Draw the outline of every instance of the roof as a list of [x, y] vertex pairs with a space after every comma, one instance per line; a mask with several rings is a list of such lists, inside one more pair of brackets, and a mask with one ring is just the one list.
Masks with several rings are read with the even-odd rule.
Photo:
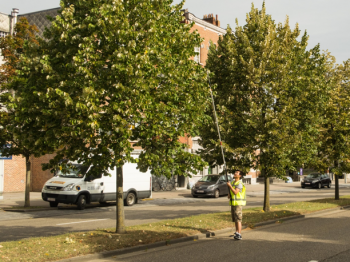
[[10, 30], [10, 19], [9, 15], [1, 13], [0, 14], [0, 31], [8, 33]]
[[197, 24], [201, 25], [224, 35], [225, 33], [226, 35], [226, 29], [224, 29], [222, 28], [197, 17], [193, 14], [189, 12], [185, 12], [185, 14], [184, 14], [187, 20], [195, 22]]
[[41, 38], [43, 35], [43, 33], [46, 27], [49, 28], [51, 25], [51, 21], [46, 17], [49, 16], [54, 17], [58, 14], [57, 12], [61, 9], [60, 7], [58, 8], [50, 9], [41, 11], [24, 14], [18, 15], [18, 18], [24, 17], [27, 18], [27, 19], [30, 24], [35, 24], [39, 31], [38, 34]]

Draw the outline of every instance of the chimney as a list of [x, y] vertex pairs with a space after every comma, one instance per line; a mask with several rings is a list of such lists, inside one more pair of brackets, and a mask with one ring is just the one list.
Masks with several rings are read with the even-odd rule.
[[11, 14], [11, 25], [10, 34], [13, 35], [16, 23], [17, 23], [17, 18], [19, 11], [19, 9], [17, 8], [13, 8]]
[[204, 15], [202, 20], [203, 20], [212, 24], [216, 26], [220, 26], [220, 21], [218, 19], [218, 15], [216, 15], [216, 19], [213, 14], [207, 14], [209, 15]]

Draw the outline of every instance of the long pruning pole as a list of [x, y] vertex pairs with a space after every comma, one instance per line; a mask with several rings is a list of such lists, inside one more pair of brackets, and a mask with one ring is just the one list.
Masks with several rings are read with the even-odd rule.
[[[226, 181], [228, 182], [227, 168], [225, 158], [222, 142], [221, 137], [220, 131], [218, 123], [216, 110], [215, 105], [215, 104], [211, 87], [211, 84], [210, 79], [208, 74], [208, 78], [210, 91], [212, 102], [212, 103], [214, 118], [217, 130], [220, 143], [221, 151], [223, 159], [225, 175], [226, 177]], [[229, 192], [230, 198], [230, 200], [232, 200], [230, 191], [230, 187], [228, 191]]]

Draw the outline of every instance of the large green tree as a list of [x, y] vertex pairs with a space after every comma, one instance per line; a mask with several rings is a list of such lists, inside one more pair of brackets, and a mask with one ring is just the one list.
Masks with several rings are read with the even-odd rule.
[[329, 80], [330, 89], [329, 90], [329, 99], [324, 108], [324, 118], [321, 126], [320, 127], [321, 132], [319, 133], [318, 140], [321, 142], [318, 151], [310, 165], [320, 170], [326, 171], [329, 167], [331, 172], [335, 175], [335, 200], [339, 200], [339, 176], [350, 172], [350, 163], [349, 159], [350, 153], [350, 81], [350, 59], [341, 64], [335, 66], [335, 63], [329, 63], [329, 69], [326, 75]]
[[[6, 144], [11, 144], [11, 147], [7, 147], [1, 152], [5, 155], [20, 155], [24, 156], [26, 163], [26, 175], [25, 198], [24, 206], [30, 206], [30, 198], [31, 176], [30, 171], [31, 167], [30, 158], [31, 155], [39, 156], [43, 150], [38, 150], [34, 144], [28, 141], [30, 143], [25, 144], [21, 135], [29, 130], [23, 129], [23, 119], [20, 120], [16, 118], [15, 113], [16, 109], [13, 103], [12, 97], [16, 95], [7, 84], [17, 75], [16, 71], [19, 67], [20, 57], [23, 53], [26, 46], [34, 45], [38, 46], [38, 40], [35, 34], [38, 31], [35, 25], [30, 25], [26, 18], [20, 18], [15, 26], [13, 35], [9, 35], [0, 39], [0, 48], [3, 59], [3, 64], [0, 65], [0, 147]], [[38, 137], [40, 132], [38, 131], [31, 130], [30, 134]]]
[[78, 160], [88, 165], [93, 165], [88, 174], [97, 175], [108, 175], [108, 169], [117, 167], [117, 232], [121, 233], [125, 232], [123, 207], [122, 168], [124, 163], [135, 161], [130, 154], [133, 150], [132, 141], [143, 150], [138, 159], [138, 167], [142, 172], [151, 169], [151, 174], [170, 176], [174, 172], [180, 175], [197, 172], [204, 164], [200, 157], [189, 153], [185, 145], [179, 142], [178, 138], [186, 135], [193, 136], [197, 135], [198, 126], [206, 117], [204, 113], [209, 95], [205, 70], [189, 58], [195, 56], [194, 49], [201, 44], [200, 36], [196, 32], [190, 33], [191, 24], [182, 23], [184, 18], [181, 10], [183, 3], [172, 6], [172, 0], [105, 0], [99, 1], [61, 0], [62, 11], [52, 21], [52, 27], [45, 32], [46, 41], [42, 41], [39, 48], [35, 49], [22, 58], [20, 76], [10, 84], [20, 94], [16, 100], [20, 109], [16, 111], [16, 116], [24, 121], [28, 129], [42, 128], [44, 134], [35, 142], [39, 145], [48, 144], [56, 149], [56, 156], [46, 168], [55, 166], [60, 159]]
[[[307, 51], [308, 34], [301, 35], [297, 24], [294, 30], [290, 28], [288, 16], [284, 24], [277, 24], [266, 12], [264, 3], [261, 11], [253, 7], [246, 18], [246, 24], [242, 27], [237, 25], [235, 32], [229, 27], [226, 35], [219, 40], [217, 49], [212, 45], [208, 58], [207, 67], [211, 73], [211, 80], [216, 87], [215, 94], [215, 102], [217, 106], [219, 124], [226, 153], [226, 161], [230, 169], [240, 168], [247, 171], [251, 168], [261, 171], [261, 175], [265, 181], [265, 189], [264, 210], [268, 212], [270, 208], [269, 193], [269, 181], [272, 176], [285, 178], [287, 168], [293, 170], [311, 157], [315, 153], [317, 144], [314, 138], [318, 131], [317, 126], [319, 119], [320, 108], [323, 104], [325, 89], [325, 56], [320, 54], [319, 45]], [[222, 164], [217, 140], [213, 121], [208, 121], [202, 128], [201, 134], [203, 150], [202, 155], [211, 165]]]

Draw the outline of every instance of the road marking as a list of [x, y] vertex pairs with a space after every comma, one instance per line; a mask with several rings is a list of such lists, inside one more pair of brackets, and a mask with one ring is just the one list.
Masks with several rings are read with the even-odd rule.
[[107, 220], [109, 219], [100, 219], [96, 220], [92, 220], [86, 221], [72, 222], [68, 223], [56, 224], [57, 225], [62, 225], [75, 224], [80, 223], [93, 222], [98, 221]]

